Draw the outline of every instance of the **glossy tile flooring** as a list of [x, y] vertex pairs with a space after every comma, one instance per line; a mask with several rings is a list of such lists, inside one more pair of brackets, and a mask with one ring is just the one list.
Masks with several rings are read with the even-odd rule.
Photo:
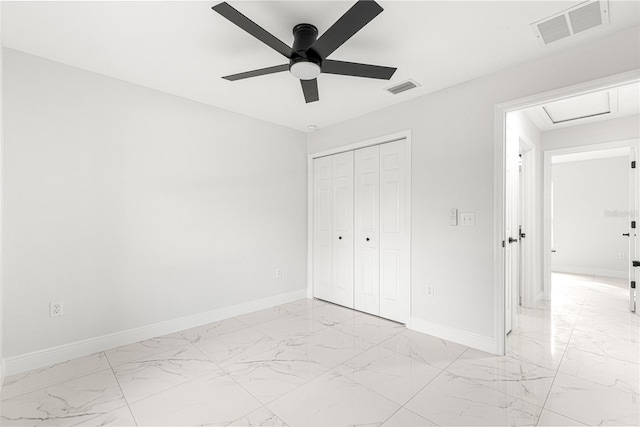
[[627, 312], [627, 292], [616, 279], [555, 275], [552, 303], [544, 303], [537, 309], [521, 309], [520, 326], [508, 336], [508, 355], [499, 357], [405, 329], [400, 325], [320, 301], [303, 300], [138, 343], [7, 378], [2, 389], [2, 425], [124, 425], [155, 426], [165, 425], [250, 426], [258, 425], [323, 426], [354, 425], [381, 426], [480, 425], [640, 425], [640, 322], [638, 317]]

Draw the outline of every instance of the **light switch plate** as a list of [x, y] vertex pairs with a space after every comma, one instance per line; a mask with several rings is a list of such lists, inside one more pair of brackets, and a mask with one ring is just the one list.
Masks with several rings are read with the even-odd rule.
[[457, 226], [458, 224], [458, 209], [456, 208], [452, 208], [450, 209], [450, 213], [449, 220], [450, 226]]
[[466, 226], [475, 226], [475, 214], [473, 213], [462, 213], [460, 214], [461, 220], [461, 225]]

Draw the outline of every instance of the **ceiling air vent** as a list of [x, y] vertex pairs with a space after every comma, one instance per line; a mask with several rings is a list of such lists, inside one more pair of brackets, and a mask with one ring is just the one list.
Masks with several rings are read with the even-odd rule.
[[553, 15], [531, 24], [532, 30], [542, 45], [546, 45], [598, 26], [609, 23], [608, 0], [598, 0], [594, 1], [590, 0], [579, 4], [558, 14]]
[[413, 89], [419, 86], [419, 84], [413, 80], [409, 80], [405, 81], [385, 89], [386, 90], [392, 94], [395, 95], [408, 90]]

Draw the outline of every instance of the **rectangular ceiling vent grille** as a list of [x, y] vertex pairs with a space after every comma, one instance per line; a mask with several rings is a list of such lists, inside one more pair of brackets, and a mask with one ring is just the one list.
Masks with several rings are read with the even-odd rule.
[[385, 89], [385, 90], [394, 95], [413, 89], [419, 86], [416, 81], [410, 80], [405, 81]]
[[555, 15], [546, 18], [531, 24], [531, 28], [541, 44], [546, 45], [601, 25], [609, 23], [608, 0], [589, 0]]
[[595, 2], [586, 4], [586, 5], [577, 9], [568, 12], [569, 20], [574, 34], [602, 25], [603, 19], [601, 12], [600, 1]]

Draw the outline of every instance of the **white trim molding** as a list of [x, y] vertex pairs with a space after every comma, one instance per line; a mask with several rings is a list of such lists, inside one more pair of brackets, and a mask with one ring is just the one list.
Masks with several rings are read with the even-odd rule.
[[2, 361], [6, 364], [6, 374], [11, 375], [69, 360], [164, 335], [173, 333], [214, 322], [306, 298], [306, 290], [302, 289], [292, 292], [221, 308], [206, 312], [128, 330], [105, 335], [7, 358]]
[[640, 68], [626, 72], [525, 97], [501, 103], [495, 106], [494, 126], [494, 327], [495, 347], [491, 352], [500, 355], [505, 354], [505, 276], [504, 253], [502, 243], [505, 239], [505, 202], [506, 198], [505, 189], [505, 141], [506, 117], [507, 113], [544, 104], [548, 102], [564, 98], [612, 88], [640, 81]]
[[626, 279], [629, 277], [628, 271], [612, 270], [581, 267], [560, 265], [554, 267], [552, 273], [574, 274], [581, 275]]
[[443, 325], [414, 317], [411, 320], [411, 327], [409, 329], [470, 347], [491, 353], [495, 353], [495, 338], [489, 337], [453, 327]]

